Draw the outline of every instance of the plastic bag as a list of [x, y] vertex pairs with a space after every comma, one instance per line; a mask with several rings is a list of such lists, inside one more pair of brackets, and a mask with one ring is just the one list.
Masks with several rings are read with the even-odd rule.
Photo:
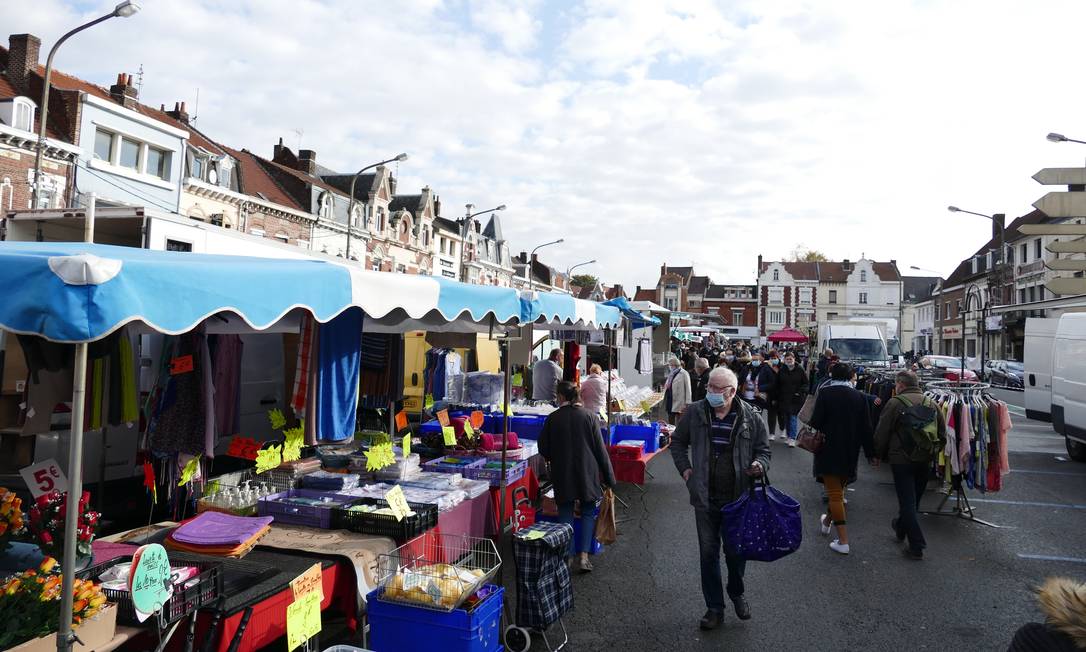
[[595, 538], [603, 545], [613, 545], [617, 539], [617, 526], [614, 505], [614, 493], [610, 488], [604, 489], [599, 512], [595, 527]]
[[726, 547], [743, 559], [754, 561], [773, 561], [798, 550], [802, 541], [802, 525], [799, 502], [769, 485], [768, 480], [764, 475], [760, 482], [755, 483], [735, 501], [722, 507], [722, 532]]

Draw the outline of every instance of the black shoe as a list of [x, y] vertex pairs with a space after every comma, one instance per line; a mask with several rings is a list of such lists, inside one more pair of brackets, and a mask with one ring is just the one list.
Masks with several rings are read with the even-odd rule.
[[922, 550], [914, 550], [911, 548], [907, 547], [902, 550], [904, 558], [918, 561], [924, 559], [924, 555]]
[[723, 623], [723, 612], [709, 609], [700, 621], [699, 625], [702, 630], [710, 630], [718, 628]]
[[897, 518], [893, 518], [891, 522], [892, 527], [896, 538], [898, 542], [904, 542], [906, 538], [906, 534], [898, 527], [899, 520]]
[[749, 603], [744, 596], [731, 597], [737, 617], [741, 620], [747, 620], [751, 619], [751, 611]]

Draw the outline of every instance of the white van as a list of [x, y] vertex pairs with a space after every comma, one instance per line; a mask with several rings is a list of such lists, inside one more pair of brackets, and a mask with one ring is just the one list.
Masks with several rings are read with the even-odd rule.
[[885, 339], [879, 324], [872, 322], [846, 321], [834, 321], [821, 324], [819, 328], [819, 350], [830, 348], [843, 361], [855, 364], [857, 363], [872, 366], [887, 366], [889, 358]]
[[1086, 313], [1069, 313], [1060, 318], [1052, 348], [1052, 387], [1051, 410], [1053, 429], [1065, 437], [1068, 454], [1077, 461], [1086, 462]]
[[1053, 364], [1052, 355], [1054, 340], [1059, 322], [1059, 318], [1027, 318], [1025, 329], [1024, 356], [1025, 373], [1024, 382], [1024, 401], [1027, 418], [1051, 423], [1052, 387], [1052, 378]]

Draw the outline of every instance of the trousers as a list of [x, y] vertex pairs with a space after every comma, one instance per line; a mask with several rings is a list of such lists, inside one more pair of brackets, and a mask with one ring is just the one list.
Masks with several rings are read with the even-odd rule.
[[723, 517], [719, 508], [695, 509], [695, 514], [699, 548], [701, 584], [704, 599], [708, 610], [723, 611], [725, 607], [723, 581], [720, 562], [720, 555], [723, 550], [727, 572], [727, 594], [734, 599], [745, 594], [744, 580], [746, 560], [731, 554], [724, 548], [721, 528]]
[[899, 505], [899, 514], [896, 527], [898, 536], [906, 535], [910, 548], [914, 551], [921, 551], [927, 546], [919, 522], [918, 515], [919, 505], [928, 481], [931, 466], [927, 463], [914, 463], [912, 464], [892, 464], [891, 468]]

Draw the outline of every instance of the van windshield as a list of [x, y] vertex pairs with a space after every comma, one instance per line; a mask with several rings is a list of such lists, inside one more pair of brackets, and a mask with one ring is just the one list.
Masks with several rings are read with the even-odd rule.
[[888, 357], [885, 345], [881, 340], [875, 339], [848, 338], [830, 339], [826, 345], [838, 356], [843, 360], [880, 361], [885, 361]]

